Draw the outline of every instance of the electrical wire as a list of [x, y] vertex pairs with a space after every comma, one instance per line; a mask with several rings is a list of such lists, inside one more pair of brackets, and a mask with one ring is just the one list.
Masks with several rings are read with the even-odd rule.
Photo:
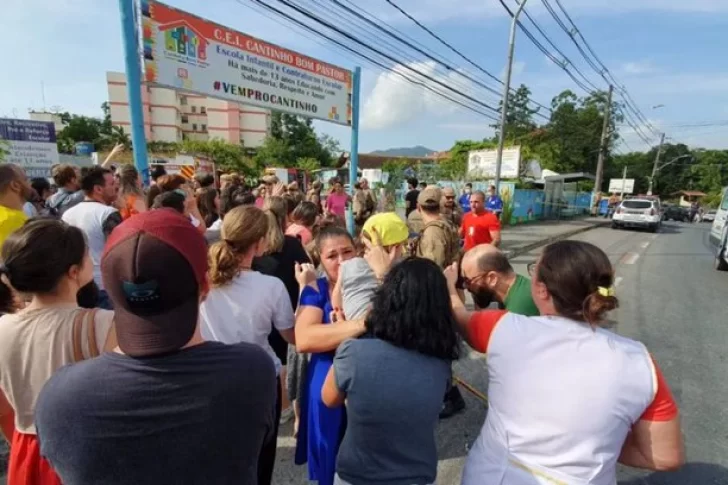
[[[458, 96], [468, 100], [477, 105], [490, 110], [495, 113], [499, 113], [499, 109], [482, 102], [468, 94], [464, 93], [449, 86], [442, 81], [431, 76], [413, 67], [401, 62], [400, 60], [376, 47], [366, 43], [328, 21], [317, 16], [304, 8], [294, 4], [288, 0], [278, 0], [278, 2], [283, 4], [309, 19], [314, 21], [335, 32], [341, 36], [371, 51], [393, 63], [420, 77], [440, 86], [445, 89], [453, 92]], [[253, 0], [259, 3], [263, 2], [259, 0]]]
[[[500, 93], [493, 88], [468, 75], [461, 72], [455, 67], [434, 57], [424, 50], [419, 48], [400, 36], [387, 30], [356, 11], [348, 7], [337, 0], [329, 0], [342, 9], [344, 13], [331, 11], [331, 7], [318, 0], [307, 0], [319, 7], [315, 13], [323, 19], [329, 13], [339, 20], [347, 20], [352, 27], [356, 26], [369, 41], [382, 47], [386, 47], [390, 52], [395, 53], [409, 61], [416, 62], [421, 62], [401, 49], [401, 48], [380, 35], [367, 29], [362, 23], [373, 26], [379, 31], [410, 48], [435, 63], [435, 67], [439, 65], [443, 66], [447, 75], [455, 74], [495, 95], [500, 97]], [[454, 79], [450, 78], [450, 82], [458, 84], [458, 88], [464, 92], [472, 89], [471, 84], [465, 84], [458, 78]]]
[[[360, 52], [355, 49], [293, 17], [293, 16], [261, 0], [247, 0], [263, 7], [269, 11], [287, 19], [288, 21], [305, 29], [325, 39], [359, 58], [364, 60], [382, 69], [402, 78], [411, 84], [417, 85], [468, 110], [485, 117], [494, 121], [498, 121], [497, 117], [490, 113], [482, 111], [454, 98], [447, 94], [442, 92], [423, 82], [413, 78], [378, 61], [367, 55]], [[244, 5], [242, 0], [235, 0], [239, 3]]]
[[[392, 0], [384, 0], [390, 5], [410, 20], [436, 40], [469, 64], [481, 72], [502, 85], [505, 83], [501, 80], [486, 70], [466, 56], [456, 48], [422, 23], [406, 11]], [[532, 103], [546, 110], [550, 113], [551, 109], [544, 105], [533, 100], [531, 100]], [[513, 95], [516, 92], [512, 87], [510, 91]]]
[[[562, 4], [560, 0], [554, 0], [558, 7], [572, 27], [571, 29], [563, 23], [551, 5], [549, 0], [542, 0], [542, 2], [549, 12], [555, 19], [559, 25], [567, 34], [589, 65], [608, 83], [613, 85], [622, 97], [628, 109], [633, 112], [637, 119], [656, 135], [659, 133], [649, 121], [644, 114], [637, 106], [633, 99], [625, 87], [616, 79], [589, 44], [580, 30], [576, 25], [574, 21]], [[584, 45], [584, 48], [581, 45], [577, 40], [577, 36]], [[585, 47], [591, 58], [584, 50]]]
[[[595, 91], [600, 91], [593, 83], [580, 81], [567, 67], [566, 63], [561, 62], [537, 40], [533, 34], [524, 26], [522, 22], [518, 21], [517, 24], [521, 30], [542, 53], [569, 76], [575, 84], [588, 94], [593, 95]], [[503, 0], [499, 0], [499, 2], [512, 19], [514, 17], [514, 13]]]

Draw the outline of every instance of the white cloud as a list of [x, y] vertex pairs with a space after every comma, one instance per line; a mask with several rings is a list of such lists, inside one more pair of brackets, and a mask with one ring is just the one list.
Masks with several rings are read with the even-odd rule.
[[634, 61], [632, 62], [627, 62], [623, 64], [619, 67], [619, 70], [624, 73], [630, 75], [640, 75], [653, 73], [657, 71], [657, 69], [651, 62], [647, 61]]
[[[514, 61], [513, 63], [511, 75], [512, 76], [511, 81], [511, 85], [515, 84], [514, 78], [524, 73], [526, 65], [525, 61]], [[505, 65], [501, 70], [499, 74], [499, 79], [504, 79], [505, 75]]]
[[458, 98], [454, 93], [447, 90], [440, 84], [430, 81], [427, 76], [435, 78], [445, 85], [465, 92], [472, 86], [456, 72], [445, 75], [436, 72], [436, 64], [431, 61], [410, 63], [403, 65], [398, 65], [390, 72], [381, 73], [377, 78], [371, 92], [364, 102], [362, 108], [362, 128], [371, 130], [388, 128], [417, 118], [427, 114], [435, 114], [439, 116], [448, 115], [457, 109], [457, 105], [443, 98], [422, 86], [418, 86], [404, 79], [395, 72], [432, 89], [446, 93], [453, 98]]

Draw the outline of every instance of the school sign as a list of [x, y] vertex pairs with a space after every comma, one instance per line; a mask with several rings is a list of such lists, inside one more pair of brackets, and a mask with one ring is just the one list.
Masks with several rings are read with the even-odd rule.
[[0, 148], [8, 152], [4, 158], [4, 162], [16, 164], [24, 169], [26, 174], [29, 178], [38, 177], [50, 178], [51, 174], [51, 167], [59, 162], [59, 154], [57, 149], [55, 128], [53, 122], [47, 122], [16, 119], [0, 118], [0, 140], [4, 140], [4, 146], [0, 146]]
[[351, 125], [352, 72], [266, 42], [155, 1], [141, 0], [144, 79], [148, 83], [231, 101], [238, 102], [345, 125]]

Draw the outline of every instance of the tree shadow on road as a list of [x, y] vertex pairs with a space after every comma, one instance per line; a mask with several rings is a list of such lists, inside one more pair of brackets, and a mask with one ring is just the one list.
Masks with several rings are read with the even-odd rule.
[[619, 481], [617, 485], [724, 485], [728, 484], [728, 468], [718, 465], [705, 463], [695, 462], [693, 463], [688, 463], [679, 470], [674, 472], [655, 472], [644, 476], [632, 478], [625, 480]]

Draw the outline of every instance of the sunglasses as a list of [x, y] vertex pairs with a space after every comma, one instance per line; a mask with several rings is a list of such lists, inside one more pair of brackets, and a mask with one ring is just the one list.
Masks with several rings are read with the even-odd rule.
[[453, 200], [456, 198], [453, 196], [445, 196], [445, 199], [449, 200]]

